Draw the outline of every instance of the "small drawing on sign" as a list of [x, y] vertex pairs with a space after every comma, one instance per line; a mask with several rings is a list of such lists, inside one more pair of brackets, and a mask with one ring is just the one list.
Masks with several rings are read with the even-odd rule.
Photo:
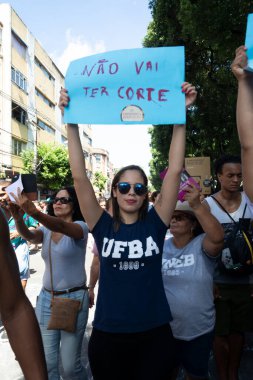
[[144, 119], [144, 113], [142, 109], [138, 106], [134, 105], [130, 105], [125, 107], [124, 107], [121, 113], [121, 120], [124, 121], [143, 121]]

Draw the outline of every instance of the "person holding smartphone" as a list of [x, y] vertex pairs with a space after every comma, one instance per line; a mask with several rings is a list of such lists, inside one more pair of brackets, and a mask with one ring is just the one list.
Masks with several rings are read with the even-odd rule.
[[[80, 380], [88, 380], [88, 375], [86, 369], [82, 363], [81, 356], [82, 342], [88, 318], [89, 298], [86, 283], [85, 260], [88, 228], [82, 217], [74, 186], [68, 186], [54, 193], [48, 208], [48, 214], [39, 211], [35, 206], [25, 195], [18, 191], [18, 196], [12, 195], [17, 203], [10, 203], [10, 207], [18, 232], [26, 239], [34, 244], [42, 244], [41, 254], [45, 264], [45, 269], [43, 277], [43, 286], [38, 297], [36, 307], [36, 313], [41, 331], [45, 352], [49, 380], [60, 380], [60, 357], [62, 364], [64, 376]], [[51, 315], [51, 308], [52, 292], [55, 297], [68, 298], [80, 301], [81, 305], [77, 319], [76, 330], [72, 333], [56, 329], [47, 329]], [[42, 224], [36, 229], [31, 231], [26, 226], [20, 214], [20, 208]], [[51, 257], [52, 270], [50, 270], [50, 255]]]
[[[15, 222], [7, 206], [8, 206], [9, 197], [6, 191], [11, 182], [5, 182], [5, 186], [2, 186], [1, 191], [1, 200], [3, 209], [6, 217], [8, 221], [9, 230], [11, 242], [15, 252], [18, 262], [20, 278], [21, 283], [24, 290], [25, 291], [27, 284], [27, 282], [30, 276], [30, 270], [29, 266], [30, 258], [29, 259], [30, 252], [29, 245], [26, 239], [23, 238], [19, 233], [16, 228]], [[33, 218], [24, 212], [20, 210], [20, 216], [22, 212], [23, 219], [26, 226], [31, 230], [32, 230], [38, 227], [38, 222]]]

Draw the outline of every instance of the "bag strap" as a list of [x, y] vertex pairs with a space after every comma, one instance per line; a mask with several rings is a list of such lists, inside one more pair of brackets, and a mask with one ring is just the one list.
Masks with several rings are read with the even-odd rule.
[[[211, 196], [211, 197], [220, 207], [228, 216], [236, 225], [236, 222], [232, 217], [226, 210], [218, 200], [212, 195]], [[247, 205], [247, 204], [246, 202], [243, 213], [242, 218], [243, 220], [246, 211]]]
[[53, 281], [52, 266], [51, 248], [51, 244], [52, 238], [50, 234], [49, 249], [49, 257], [50, 271], [50, 275], [51, 289], [51, 293], [52, 299], [54, 298], [53, 285]]

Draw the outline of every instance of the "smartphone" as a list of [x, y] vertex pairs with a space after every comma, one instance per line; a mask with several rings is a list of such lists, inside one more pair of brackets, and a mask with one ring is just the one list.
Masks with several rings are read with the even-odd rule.
[[181, 174], [181, 182], [180, 184], [178, 196], [178, 201], [179, 199], [182, 203], [184, 200], [184, 196], [186, 193], [185, 188], [189, 185], [187, 184], [192, 184], [198, 188], [200, 191], [200, 185], [196, 182], [194, 178], [190, 176], [190, 174], [184, 169]]
[[[37, 186], [37, 182], [36, 175], [34, 174], [21, 174], [21, 178], [24, 190], [28, 199], [34, 201], [35, 199], [36, 201], [38, 197]], [[12, 183], [16, 182], [16, 181], [19, 177], [19, 175], [17, 175], [12, 178]]]

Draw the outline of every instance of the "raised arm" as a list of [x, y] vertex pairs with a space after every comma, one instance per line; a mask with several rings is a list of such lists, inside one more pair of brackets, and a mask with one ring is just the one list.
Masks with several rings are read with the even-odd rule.
[[[103, 210], [98, 203], [92, 186], [88, 177], [87, 178], [85, 161], [79, 134], [78, 125], [74, 124], [68, 124], [67, 127], [68, 144], [69, 156], [70, 165], [75, 188], [82, 213], [87, 223], [90, 230], [92, 230], [95, 225], [102, 214]], [[59, 106], [63, 114], [64, 112], [64, 108], [68, 105], [70, 100], [66, 90], [62, 88], [59, 102]]]
[[[185, 125], [175, 125], [173, 128], [173, 133], [169, 151], [169, 155], [168, 159], [169, 163], [168, 170], [164, 178], [158, 200], [155, 204], [155, 208], [160, 217], [166, 225], [169, 225], [171, 218], [175, 208], [179, 188], [180, 180], [181, 173], [184, 165], [185, 147], [185, 139], [186, 129]], [[194, 86], [186, 82], [182, 86], [182, 90], [186, 96], [186, 108], [193, 104], [196, 98], [197, 93]]]
[[41, 243], [43, 239], [43, 235], [42, 231], [32, 228], [34, 229], [29, 229], [26, 225], [23, 219], [23, 214], [20, 207], [17, 203], [11, 202], [9, 202], [8, 207], [9, 210], [15, 222], [16, 229], [20, 236], [21, 236], [26, 240], [33, 243], [33, 244], [37, 244]]
[[217, 256], [221, 251], [223, 246], [224, 240], [224, 229], [218, 221], [210, 212], [206, 206], [200, 201], [200, 193], [198, 189], [193, 185], [189, 184], [186, 190], [186, 195], [185, 193], [184, 199], [189, 202], [189, 206], [190, 205], [194, 211], [195, 216], [198, 220], [206, 235], [205, 236], [203, 242], [203, 247], [207, 253], [211, 256]]
[[[83, 238], [83, 231], [80, 225], [76, 223], [70, 222], [66, 222], [59, 218], [44, 213], [37, 209], [33, 202], [28, 199], [25, 194], [22, 194], [18, 189], [18, 195], [12, 194], [18, 206], [22, 208], [27, 214], [31, 216], [50, 230], [55, 232], [59, 232], [70, 237], [75, 239], [79, 239]], [[20, 218], [17, 219], [16, 215], [13, 215], [18, 232], [28, 240], [36, 243], [41, 242], [37, 242], [32, 241], [40, 237], [42, 241], [42, 232], [38, 230], [27, 232]], [[26, 236], [23, 235], [26, 234]]]
[[48, 380], [43, 347], [38, 323], [32, 306], [25, 294], [21, 285], [17, 261], [16, 257], [9, 239], [9, 229], [5, 218], [1, 210], [0, 211], [0, 300], [0, 311], [2, 320], [8, 335], [10, 343], [25, 376], [27, 380]]
[[253, 201], [253, 130], [253, 73], [246, 72], [244, 69], [247, 65], [246, 46], [240, 46], [236, 51], [236, 55], [231, 67], [233, 73], [238, 81], [237, 113], [237, 126], [239, 138], [241, 146], [242, 169], [244, 189], [252, 203]]

